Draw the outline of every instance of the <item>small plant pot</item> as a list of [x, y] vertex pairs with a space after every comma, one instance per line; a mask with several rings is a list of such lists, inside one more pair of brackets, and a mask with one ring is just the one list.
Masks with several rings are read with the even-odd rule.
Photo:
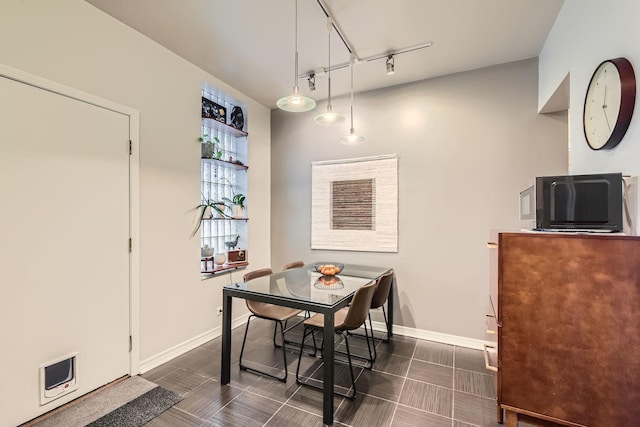
[[232, 205], [232, 216], [235, 218], [244, 218], [245, 216], [245, 208], [239, 205]]
[[214, 151], [214, 145], [210, 143], [202, 143], [201, 146], [201, 158], [205, 158], [209, 159], [213, 157]]

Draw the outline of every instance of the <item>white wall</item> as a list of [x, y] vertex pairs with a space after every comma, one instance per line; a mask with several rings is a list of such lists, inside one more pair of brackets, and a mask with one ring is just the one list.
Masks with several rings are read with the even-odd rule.
[[[397, 277], [396, 325], [436, 333], [429, 336], [484, 339], [484, 321], [488, 298], [488, 255], [485, 245], [490, 229], [518, 229], [518, 193], [534, 176], [567, 172], [566, 115], [538, 115], [537, 110], [537, 60], [527, 60], [355, 95], [355, 128], [368, 137], [362, 146], [342, 146], [337, 139], [348, 131], [348, 123], [336, 129], [316, 126], [311, 118], [318, 112], [295, 114], [274, 110], [272, 116], [272, 265], [279, 266], [296, 258], [309, 262], [320, 259], [394, 267]], [[399, 157], [399, 250], [398, 254], [310, 250], [311, 161], [361, 157], [395, 152]], [[334, 101], [334, 111], [348, 113], [348, 99]], [[320, 101], [318, 109], [326, 108], [326, 103]]]
[[[269, 110], [126, 26], [81, 0], [3, 0], [0, 4], [0, 62], [4, 64], [131, 107], [140, 112], [140, 175], [139, 198], [140, 216], [139, 220], [140, 358], [142, 362], [200, 335], [210, 333], [220, 327], [221, 319], [214, 311], [222, 302], [221, 286], [231, 281], [227, 275], [202, 282], [199, 271], [199, 240], [189, 237], [195, 220], [187, 211], [199, 203], [200, 149], [197, 139], [200, 135], [200, 89], [204, 81], [228, 93], [248, 106], [249, 158], [250, 162], [248, 204], [253, 215], [249, 224], [250, 262], [257, 267], [269, 266], [270, 254], [269, 244], [270, 114]], [[37, 109], [33, 118], [34, 126], [38, 126]], [[232, 280], [239, 280], [242, 273], [235, 273]], [[87, 143], [91, 143], [91, 135], [86, 135]], [[46, 128], [41, 133], [46, 139]], [[109, 223], [95, 226], [108, 227]]]
[[570, 74], [570, 131], [571, 139], [569, 153], [570, 173], [620, 172], [631, 175], [640, 175], [640, 113], [639, 109], [640, 97], [636, 96], [635, 115], [625, 137], [615, 149], [594, 151], [589, 148], [583, 133], [582, 115], [587, 86], [596, 68], [603, 60], [620, 57], [625, 57], [633, 64], [636, 75], [636, 80], [640, 79], [640, 27], [637, 22], [640, 15], [640, 3], [636, 0], [566, 0], [548, 37], [539, 59], [539, 106], [542, 107], [566, 75]]

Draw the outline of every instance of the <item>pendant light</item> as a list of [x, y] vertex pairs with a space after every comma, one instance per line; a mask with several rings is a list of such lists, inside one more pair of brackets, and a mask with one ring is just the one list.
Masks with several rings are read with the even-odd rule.
[[327, 73], [328, 77], [328, 100], [327, 111], [316, 116], [314, 120], [318, 125], [329, 126], [336, 125], [341, 123], [346, 119], [343, 115], [336, 113], [332, 112], [331, 97], [331, 35], [332, 23], [331, 18], [328, 18], [327, 24], [328, 30], [328, 48], [329, 56]]
[[350, 131], [349, 135], [341, 137], [339, 141], [343, 144], [348, 145], [355, 145], [364, 142], [366, 138], [364, 136], [358, 135], [355, 132], [353, 122], [353, 101], [354, 97], [353, 94], [354, 90], [353, 77], [354, 59], [354, 55], [351, 55], [350, 61], [351, 83], [351, 97], [350, 116], [351, 124]]
[[277, 107], [285, 111], [292, 112], [304, 112], [309, 111], [315, 108], [316, 102], [312, 99], [301, 94], [298, 85], [298, 1], [296, 0], [295, 3], [295, 69], [293, 94], [279, 99], [277, 102]]

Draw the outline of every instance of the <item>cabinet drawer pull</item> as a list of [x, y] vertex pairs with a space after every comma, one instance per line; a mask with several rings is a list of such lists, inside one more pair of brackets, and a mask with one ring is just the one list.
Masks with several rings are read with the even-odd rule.
[[492, 371], [496, 372], [498, 371], [498, 367], [497, 366], [493, 366], [490, 364], [489, 357], [489, 353], [488, 349], [495, 349], [495, 346], [484, 344], [484, 351], [485, 365], [486, 369]]
[[494, 249], [498, 248], [498, 244], [493, 242], [487, 242], [486, 245], [486, 247], [490, 249]]

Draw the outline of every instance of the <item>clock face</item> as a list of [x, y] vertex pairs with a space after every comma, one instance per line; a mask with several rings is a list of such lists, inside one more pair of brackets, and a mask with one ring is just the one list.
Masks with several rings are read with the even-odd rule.
[[583, 121], [585, 138], [590, 147], [595, 150], [613, 148], [618, 144], [626, 132], [630, 122], [635, 101], [635, 77], [630, 62], [623, 58], [618, 58], [613, 60], [608, 60], [601, 63], [593, 74], [585, 99]]
[[595, 72], [588, 90], [586, 98], [584, 118], [584, 125], [585, 135], [590, 146], [594, 149], [600, 149], [606, 144], [613, 133], [620, 109], [621, 92], [620, 75], [614, 64], [610, 62], [604, 62]]

